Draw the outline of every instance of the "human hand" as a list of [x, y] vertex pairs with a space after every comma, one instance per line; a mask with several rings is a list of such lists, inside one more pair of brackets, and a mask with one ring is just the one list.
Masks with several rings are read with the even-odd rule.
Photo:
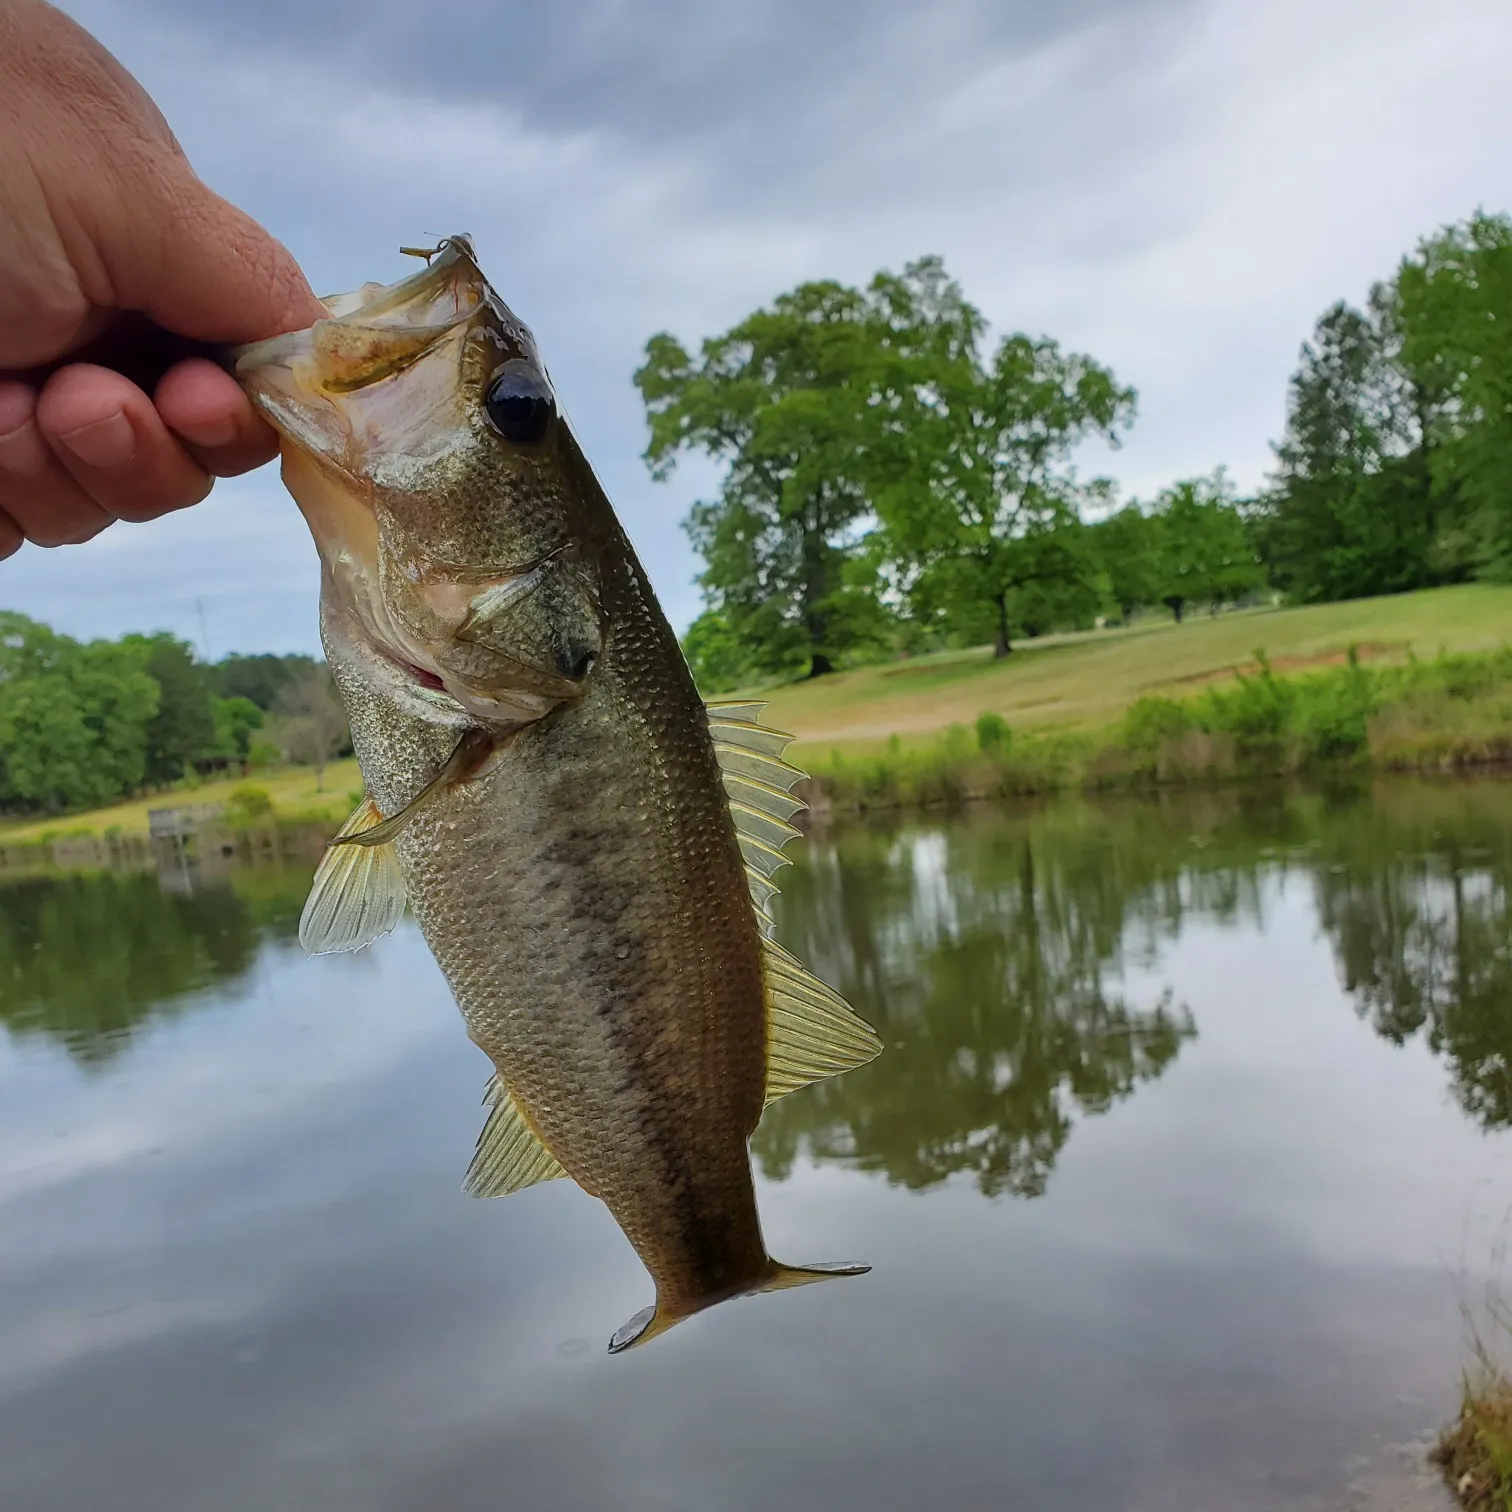
[[291, 255], [249, 218], [200, 182], [160, 113], [137, 82], [91, 36], [42, 0], [0, 0], [0, 559], [29, 540], [44, 547], [85, 541], [116, 520], [142, 521], [200, 501], [215, 479], [245, 472], [274, 456], [277, 440], [230, 375], [195, 348], [257, 340], [307, 326], [325, 314]]

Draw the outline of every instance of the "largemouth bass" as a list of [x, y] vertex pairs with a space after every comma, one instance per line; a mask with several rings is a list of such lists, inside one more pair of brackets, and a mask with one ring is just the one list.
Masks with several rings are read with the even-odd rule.
[[605, 1203], [655, 1281], [655, 1300], [610, 1339], [616, 1353], [725, 1298], [866, 1271], [866, 1265], [785, 1266], [766, 1253], [747, 1148], [766, 1102], [872, 1058], [881, 1043], [846, 1004], [775, 942], [769, 909], [802, 774], [781, 758], [788, 738], [759, 723], [760, 704], [704, 704], [637, 557], [561, 413], [532, 336], [484, 279], [470, 241], [459, 235], [428, 252], [423, 272], [326, 301], [329, 320], [238, 352], [235, 371], [281, 435], [283, 479], [307, 520], [322, 560], [321, 625], [327, 657], [347, 710], [367, 795], [322, 859], [300, 929], [310, 951], [359, 949], [394, 927], [408, 902], [458, 1002], [470, 1036], [493, 1062], [485, 1121], [464, 1189], [483, 1198], [566, 1174]]

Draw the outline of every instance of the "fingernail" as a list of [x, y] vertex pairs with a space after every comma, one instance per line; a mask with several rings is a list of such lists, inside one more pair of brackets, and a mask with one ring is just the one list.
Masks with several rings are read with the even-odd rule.
[[189, 427], [180, 427], [179, 432], [190, 444], [206, 448], [217, 448], [227, 446], [238, 438], [238, 428], [234, 419], [228, 417], [220, 420], [212, 421]]
[[0, 438], [0, 470], [17, 477], [35, 477], [45, 469], [48, 459], [47, 449], [33, 423], [29, 419]]
[[136, 449], [136, 435], [125, 412], [118, 411], [112, 415], [59, 435], [58, 440], [74, 457], [88, 467], [99, 469], [119, 467], [131, 459]]

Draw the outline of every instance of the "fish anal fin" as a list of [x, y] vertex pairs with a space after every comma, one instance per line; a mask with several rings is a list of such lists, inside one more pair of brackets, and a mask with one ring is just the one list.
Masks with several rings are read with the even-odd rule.
[[836, 992], [806, 970], [791, 954], [768, 937], [762, 943], [768, 1014], [766, 1103], [770, 1103], [805, 1085], [850, 1070], [874, 1058], [883, 1047], [878, 1036]]
[[372, 798], [365, 798], [341, 828], [319, 863], [299, 924], [299, 939], [307, 952], [314, 955], [359, 950], [392, 930], [403, 915], [406, 900], [405, 883], [393, 845], [338, 845], [336, 841], [368, 833], [381, 823], [382, 816]]
[[539, 1140], [512, 1095], [497, 1074], [490, 1080], [484, 1099], [490, 1110], [464, 1181], [463, 1192], [478, 1198], [492, 1198], [508, 1195], [567, 1173]]

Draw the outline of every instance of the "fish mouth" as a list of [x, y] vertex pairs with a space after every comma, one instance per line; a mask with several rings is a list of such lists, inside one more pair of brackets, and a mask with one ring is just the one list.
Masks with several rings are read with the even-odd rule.
[[[443, 240], [435, 249], [405, 249], [428, 259], [425, 268], [390, 285], [367, 283], [354, 291], [322, 299], [329, 315], [306, 329], [237, 348], [229, 354], [233, 372], [266, 417], [284, 435], [355, 480], [364, 476], [366, 460], [379, 451], [400, 449], [426, 433], [445, 435], [459, 402], [456, 366], [448, 362], [426, 364], [433, 370], [423, 382], [373, 387], [411, 368], [445, 344], [460, 346], [479, 317], [497, 300], [480, 269], [470, 236], [459, 234]], [[365, 389], [364, 403], [353, 402]]]

